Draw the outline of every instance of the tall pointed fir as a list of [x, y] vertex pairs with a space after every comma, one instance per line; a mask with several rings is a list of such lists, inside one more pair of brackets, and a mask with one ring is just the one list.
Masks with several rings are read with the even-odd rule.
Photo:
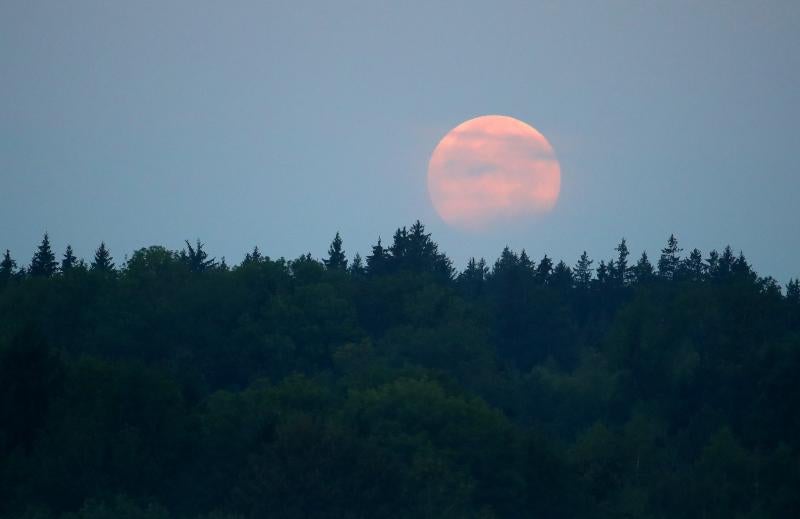
[[206, 271], [216, 266], [215, 258], [208, 259], [208, 255], [204, 249], [204, 245], [198, 238], [194, 247], [191, 244], [188, 240], [185, 241], [186, 249], [182, 250], [180, 254], [180, 260], [189, 267], [190, 270], [197, 273]]
[[609, 263], [609, 277], [610, 281], [618, 286], [624, 286], [629, 276], [627, 260], [629, 253], [625, 237], [623, 237], [620, 242], [614, 250], [619, 254], [616, 261]]
[[347, 269], [347, 261], [345, 252], [342, 248], [342, 240], [338, 230], [332, 242], [329, 247], [328, 254], [328, 258], [323, 260], [323, 262], [328, 270], [341, 270], [343, 271]]
[[41, 243], [34, 254], [29, 269], [30, 275], [36, 277], [51, 277], [56, 273], [58, 264], [50, 244], [49, 235], [45, 233]]
[[646, 283], [652, 280], [654, 276], [654, 270], [653, 266], [649, 260], [647, 253], [643, 250], [642, 254], [633, 269], [636, 283], [641, 284]]
[[77, 265], [77, 259], [74, 255], [71, 245], [67, 245], [63, 258], [61, 262], [61, 270], [64, 274], [70, 271]]
[[662, 250], [658, 263], [658, 273], [661, 278], [668, 280], [673, 280], [677, 277], [678, 269], [680, 262], [680, 252], [683, 250], [678, 247], [678, 242], [674, 234], [671, 234], [666, 245]]
[[352, 276], [357, 277], [363, 276], [366, 272], [363, 260], [359, 253], [355, 253], [352, 261], [349, 266], [348, 271]]
[[703, 279], [705, 275], [705, 266], [703, 262], [702, 254], [699, 249], [694, 248], [690, 253], [688, 257], [681, 262], [681, 268], [682, 276], [692, 281], [699, 281]]
[[264, 258], [258, 247], [259, 246], [254, 246], [252, 252], [247, 253], [244, 258], [242, 262], [241, 266], [244, 266], [253, 264], [257, 264], [263, 261]]
[[376, 245], [372, 247], [372, 253], [366, 257], [367, 273], [371, 275], [380, 275], [386, 273], [387, 269], [388, 257], [389, 257], [388, 252], [382, 245], [380, 236]]
[[7, 282], [14, 276], [17, 265], [15, 260], [13, 260], [8, 249], [7, 248], [3, 257], [2, 262], [0, 262], [0, 285], [3, 285]]
[[590, 287], [592, 277], [592, 268], [593, 260], [589, 259], [587, 252], [584, 250], [573, 270], [576, 288], [587, 289]]
[[95, 255], [90, 267], [93, 272], [104, 273], [110, 273], [114, 271], [115, 265], [112, 257], [104, 242], [102, 242], [96, 251]]

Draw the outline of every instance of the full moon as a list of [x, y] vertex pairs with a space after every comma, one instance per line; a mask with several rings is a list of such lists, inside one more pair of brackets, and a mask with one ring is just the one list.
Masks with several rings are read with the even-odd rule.
[[428, 166], [428, 188], [434, 208], [446, 223], [466, 230], [480, 230], [498, 223], [514, 221], [548, 212], [555, 206], [560, 192], [560, 167], [553, 148], [544, 136], [533, 127], [512, 117], [499, 115], [486, 115], [467, 120], [451, 130], [443, 137], [434, 150]]

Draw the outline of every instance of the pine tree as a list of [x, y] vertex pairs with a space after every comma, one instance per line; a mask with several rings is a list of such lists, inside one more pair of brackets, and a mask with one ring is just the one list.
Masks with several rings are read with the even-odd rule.
[[574, 277], [577, 288], [587, 289], [590, 287], [592, 276], [592, 270], [591, 266], [594, 260], [590, 260], [586, 251], [583, 251], [574, 269]]
[[662, 249], [658, 264], [658, 272], [659, 276], [667, 280], [672, 280], [676, 279], [680, 262], [679, 254], [683, 250], [678, 247], [678, 242], [673, 233], [671, 234], [668, 240], [666, 247]]
[[711, 250], [708, 258], [704, 261], [706, 262], [705, 271], [710, 279], [719, 279], [720, 258], [719, 253], [715, 250]]
[[351, 275], [355, 277], [362, 276], [366, 273], [365, 267], [361, 255], [358, 253], [356, 253], [353, 258], [348, 270]]
[[328, 259], [322, 261], [329, 270], [347, 270], [347, 261], [345, 252], [342, 248], [342, 240], [339, 232], [337, 232], [334, 239], [331, 244], [328, 251]]
[[14, 276], [17, 265], [15, 260], [13, 260], [8, 249], [7, 249], [4, 254], [2, 262], [0, 262], [0, 284], [4, 284], [8, 281]]
[[387, 250], [382, 245], [380, 236], [376, 245], [372, 247], [372, 254], [367, 256], [366, 260], [367, 268], [367, 273], [371, 275], [381, 275], [386, 273], [387, 271], [389, 255]]
[[115, 267], [112, 257], [104, 242], [102, 242], [95, 253], [94, 259], [91, 265], [91, 270], [95, 272], [104, 273], [112, 273]]
[[786, 288], [786, 298], [789, 303], [796, 305], [800, 305], [800, 279], [795, 279], [789, 281]]
[[242, 262], [242, 266], [253, 264], [258, 264], [264, 260], [264, 258], [259, 250], [258, 246], [254, 246], [252, 252], [246, 254]]
[[597, 279], [596, 280], [598, 285], [602, 287], [607, 285], [609, 277], [609, 270], [604, 261], [601, 260], [598, 267], [596, 271], [597, 275]]
[[635, 273], [636, 283], [641, 284], [650, 281], [654, 276], [654, 269], [648, 258], [646, 251], [644, 251], [633, 269]]
[[545, 253], [545, 255], [536, 267], [535, 270], [535, 277], [538, 283], [543, 285], [548, 283], [553, 267], [552, 261]]
[[684, 277], [693, 281], [698, 281], [702, 280], [705, 274], [705, 264], [704, 266], [701, 252], [695, 247], [690, 253], [688, 258], [683, 261], [681, 265], [681, 270]]
[[73, 252], [71, 245], [67, 245], [63, 258], [61, 262], [61, 271], [65, 273], [70, 271], [77, 266], [78, 261]]
[[564, 290], [571, 288], [573, 284], [573, 276], [571, 268], [562, 260], [558, 262], [554, 268], [551, 276], [550, 277], [550, 285], [558, 288]]
[[621, 241], [614, 250], [618, 252], [618, 257], [616, 261], [609, 263], [609, 280], [618, 286], [622, 286], [625, 284], [628, 274], [627, 260], [629, 252], [624, 236]]
[[180, 260], [189, 267], [190, 271], [199, 273], [206, 271], [217, 265], [214, 258], [208, 259], [208, 255], [203, 248], [204, 244], [198, 239], [194, 248], [187, 239], [185, 242], [187, 248], [181, 251], [180, 256]]
[[51, 248], [48, 234], [45, 233], [42, 241], [33, 257], [29, 268], [29, 272], [32, 276], [41, 277], [50, 277], [56, 273], [58, 264]]

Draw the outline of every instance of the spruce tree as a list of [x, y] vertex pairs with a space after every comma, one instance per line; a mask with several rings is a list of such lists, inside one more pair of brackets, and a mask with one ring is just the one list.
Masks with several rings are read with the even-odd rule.
[[667, 280], [674, 280], [677, 276], [680, 259], [679, 255], [682, 250], [678, 246], [678, 242], [674, 234], [671, 234], [668, 240], [666, 247], [662, 249], [658, 264], [658, 272], [659, 276]]
[[204, 244], [198, 239], [194, 248], [187, 239], [186, 244], [186, 249], [182, 250], [180, 254], [180, 260], [189, 267], [190, 271], [199, 273], [210, 269], [217, 265], [214, 258], [208, 259], [208, 255], [203, 248]]
[[94, 259], [91, 264], [91, 270], [100, 273], [110, 273], [114, 271], [115, 266], [111, 255], [104, 242], [102, 241], [95, 253]]
[[702, 280], [705, 274], [705, 264], [704, 266], [701, 252], [696, 248], [694, 248], [689, 255], [681, 264], [681, 270], [684, 277], [693, 281], [698, 281]]
[[29, 272], [32, 276], [39, 277], [50, 277], [56, 273], [58, 264], [51, 247], [48, 234], [45, 233], [42, 241], [33, 257], [29, 268]]
[[538, 283], [543, 285], [548, 283], [553, 267], [553, 263], [551, 259], [545, 254], [545, 255], [536, 267], [535, 270], [535, 277]]
[[800, 279], [795, 279], [789, 281], [786, 288], [786, 298], [789, 303], [796, 305], [800, 305]]
[[342, 240], [339, 232], [337, 232], [328, 250], [328, 259], [322, 261], [329, 270], [347, 270], [347, 261], [345, 252], [342, 248]]
[[253, 264], [257, 264], [263, 261], [264, 258], [259, 249], [258, 246], [254, 246], [252, 252], [246, 254], [242, 262], [242, 266]]
[[635, 274], [636, 283], [641, 284], [650, 281], [654, 276], [654, 269], [645, 250], [643, 251], [641, 256], [633, 269]]
[[17, 265], [15, 260], [13, 260], [8, 249], [6, 249], [2, 262], [0, 262], [0, 284], [4, 284], [8, 281], [14, 276]]
[[570, 289], [573, 284], [573, 276], [571, 268], [562, 260], [558, 262], [554, 268], [550, 277], [550, 285], [558, 288], [564, 290]]
[[364, 263], [360, 254], [356, 253], [353, 258], [348, 270], [351, 275], [356, 277], [364, 275], [366, 271], [365, 268]]
[[367, 273], [371, 275], [379, 275], [387, 273], [389, 255], [387, 250], [382, 245], [380, 236], [376, 245], [372, 247], [372, 253], [366, 257]]
[[592, 270], [591, 266], [594, 260], [590, 260], [586, 251], [583, 251], [574, 269], [574, 275], [575, 283], [578, 288], [587, 289], [590, 287], [592, 276]]
[[61, 262], [61, 271], [65, 273], [70, 271], [76, 266], [78, 261], [73, 252], [71, 245], [67, 245], [63, 258]]
[[614, 250], [617, 251], [618, 255], [617, 260], [609, 263], [609, 280], [618, 286], [622, 286], [625, 284], [628, 274], [628, 269], [627, 260], [629, 252], [624, 236]]

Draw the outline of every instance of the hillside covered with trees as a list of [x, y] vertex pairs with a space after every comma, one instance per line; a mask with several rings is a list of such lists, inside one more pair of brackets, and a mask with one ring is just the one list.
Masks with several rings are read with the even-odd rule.
[[782, 289], [772, 278], [758, 275], [743, 255], [727, 247], [720, 252], [683, 251], [673, 236], [654, 257], [631, 258], [623, 239], [610, 259], [592, 260], [585, 254], [570, 264], [505, 248], [496, 261], [473, 260], [459, 273], [419, 222], [396, 231], [390, 244], [378, 242], [367, 257], [348, 257], [338, 233], [326, 258], [274, 259], [254, 248], [238, 266], [212, 259], [199, 241], [178, 252], [155, 246], [133, 252], [128, 261], [117, 261], [103, 243], [87, 264], [70, 250], [54, 252], [46, 235], [27, 264], [7, 251], [0, 263], [0, 517], [37, 519], [162, 518], [604, 518], [796, 518], [800, 510], [800, 285], [795, 279]]

